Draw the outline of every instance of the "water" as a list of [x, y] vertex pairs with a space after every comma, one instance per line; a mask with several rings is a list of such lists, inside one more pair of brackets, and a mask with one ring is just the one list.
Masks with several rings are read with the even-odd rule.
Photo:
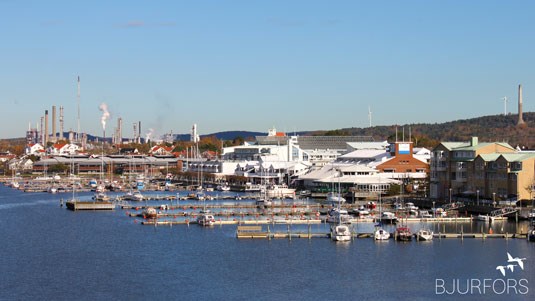
[[[535, 243], [514, 239], [464, 239], [436, 239], [432, 242], [397, 243], [393, 241], [375, 242], [370, 239], [359, 239], [349, 243], [335, 243], [327, 239], [239, 240], [235, 238], [235, 226], [203, 228], [196, 225], [165, 227], [142, 226], [120, 209], [113, 212], [73, 212], [59, 207], [59, 197], [69, 198], [68, 194], [23, 193], [0, 186], [0, 231], [3, 241], [0, 250], [0, 300], [143, 300], [191, 300], [195, 299], [236, 300], [395, 300], [463, 299], [478, 300], [527, 300], [535, 297]], [[437, 295], [436, 280], [504, 279], [495, 266], [506, 264], [507, 252], [525, 259], [525, 270], [515, 270], [504, 278], [525, 279], [529, 282], [527, 295], [502, 293]], [[362, 223], [354, 226], [360, 232], [372, 229], [374, 225]], [[488, 225], [466, 223], [461, 227], [471, 227], [472, 232]], [[326, 225], [313, 225], [310, 230], [319, 232], [326, 231]], [[515, 223], [504, 223], [505, 231], [514, 230]], [[308, 231], [307, 225], [294, 226], [291, 230]], [[448, 229], [459, 229], [462, 224], [447, 224]], [[419, 227], [435, 225], [408, 224], [414, 231]], [[287, 226], [277, 226], [280, 231], [286, 230]]]

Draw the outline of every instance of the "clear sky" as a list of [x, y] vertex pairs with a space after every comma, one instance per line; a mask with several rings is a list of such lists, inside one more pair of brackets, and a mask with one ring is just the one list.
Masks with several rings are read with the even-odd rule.
[[188, 133], [193, 123], [197, 123], [200, 134], [231, 130], [267, 131], [271, 126], [286, 132], [368, 126], [368, 106], [372, 107], [372, 125], [383, 125], [447, 121], [504, 113], [504, 103], [501, 98], [508, 96], [507, 111], [516, 113], [517, 85], [524, 84], [524, 111], [534, 111], [535, 69], [535, 1], [311, 1], [223, 1], [48, 1], [0, 0], [0, 99], [2, 106], [0, 138], [23, 137], [30, 121], [34, 128], [47, 109], [50, 115], [52, 106], [65, 106], [65, 129], [76, 129], [77, 92], [77, 75], [81, 78], [81, 130], [93, 134], [102, 135], [100, 103], [107, 103], [111, 116], [106, 125], [107, 137], [112, 133], [119, 116], [123, 119], [125, 137], [132, 137], [132, 122], [142, 121], [143, 133], [152, 127], [156, 133]]

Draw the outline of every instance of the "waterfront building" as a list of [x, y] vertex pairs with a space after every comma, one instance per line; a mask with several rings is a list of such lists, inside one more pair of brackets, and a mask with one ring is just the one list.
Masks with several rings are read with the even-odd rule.
[[[299, 178], [299, 184], [313, 191], [325, 192], [333, 190], [333, 183], [340, 183], [343, 191], [352, 193], [352, 197], [361, 198], [375, 196], [379, 193], [386, 193], [392, 184], [413, 183], [417, 181], [422, 181], [427, 177], [429, 166], [425, 159], [418, 159], [413, 156], [412, 142], [397, 142], [389, 145], [386, 141], [381, 143], [369, 142], [362, 142], [350, 145], [353, 151], [340, 156], [334, 161]], [[419, 150], [421, 157], [425, 151]]]
[[[507, 143], [493, 142], [479, 142], [477, 137], [473, 137], [469, 142], [442, 142], [432, 150], [431, 156], [430, 175], [430, 198], [445, 199], [451, 198], [451, 195], [476, 193], [477, 189], [494, 184], [489, 183], [483, 184], [478, 182], [474, 185], [474, 181], [468, 181], [475, 176], [474, 160], [479, 156], [486, 155], [481, 157], [479, 161], [483, 160], [492, 160], [492, 158], [498, 158], [500, 154], [511, 154], [517, 151]], [[494, 186], [488, 189], [490, 190], [496, 190]], [[494, 154], [492, 157], [487, 156]], [[482, 191], [487, 189], [479, 189]]]
[[499, 202], [501, 200], [526, 200], [533, 199], [534, 186], [535, 182], [535, 152], [519, 152], [515, 153], [508, 153], [498, 154], [498, 153], [478, 155], [474, 160], [474, 172], [473, 176], [469, 176], [468, 189], [472, 194], [476, 193], [480, 197]]

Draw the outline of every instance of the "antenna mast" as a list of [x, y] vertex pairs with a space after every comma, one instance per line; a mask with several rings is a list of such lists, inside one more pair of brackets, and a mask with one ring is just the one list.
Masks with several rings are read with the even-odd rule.
[[78, 104], [77, 111], [77, 132], [76, 139], [79, 143], [80, 141], [80, 76], [78, 76], [77, 81], [77, 106]]

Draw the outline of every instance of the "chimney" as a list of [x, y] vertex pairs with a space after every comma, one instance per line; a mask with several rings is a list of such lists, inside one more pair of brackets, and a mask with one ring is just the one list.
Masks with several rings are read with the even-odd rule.
[[51, 140], [52, 142], [56, 142], [57, 141], [56, 126], [56, 106], [52, 106], [52, 136]]
[[44, 147], [46, 147], [46, 145], [48, 142], [49, 135], [48, 128], [48, 110], [45, 110], [45, 116], [44, 139]]
[[524, 125], [525, 123], [523, 119], [523, 109], [522, 90], [522, 86], [523, 85], [519, 84], [518, 91], [518, 119], [517, 126]]
[[478, 137], [471, 137], [471, 146], [477, 146], [478, 144]]

